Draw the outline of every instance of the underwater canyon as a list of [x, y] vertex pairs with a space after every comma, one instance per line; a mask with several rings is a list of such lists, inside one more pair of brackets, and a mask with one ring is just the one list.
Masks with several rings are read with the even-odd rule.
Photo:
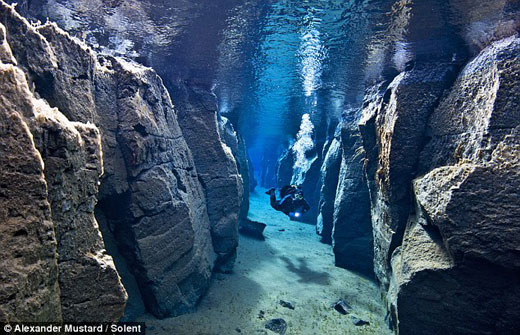
[[[520, 3], [515, 0], [480, 1], [472, 0], [302, 0], [197, 0], [36, 0], [0, 1], [0, 251], [2, 258], [0, 285], [0, 322], [145, 322], [148, 334], [515, 334], [520, 325]], [[297, 184], [310, 209], [283, 214], [270, 206], [269, 189]]]

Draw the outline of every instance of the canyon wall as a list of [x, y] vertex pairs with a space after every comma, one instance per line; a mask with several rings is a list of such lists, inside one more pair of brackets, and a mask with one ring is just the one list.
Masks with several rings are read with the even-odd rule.
[[[28, 78], [34, 79], [37, 75], [58, 69], [57, 57], [45, 38], [4, 3], [0, 3], [0, 29], [2, 40], [1, 72], [2, 128], [1, 144], [2, 152], [2, 244], [3, 256], [1, 290], [3, 298], [1, 316], [3, 321], [117, 321], [122, 316], [127, 296], [111, 258], [106, 253], [94, 214], [102, 168], [101, 138], [97, 127], [87, 122], [72, 122], [56, 108], [51, 108], [46, 101], [37, 98], [38, 93], [30, 91]], [[22, 69], [33, 72], [35, 77], [27, 76]], [[33, 49], [20, 50], [22, 43]]]
[[[4, 2], [0, 2], [0, 98], [2, 103], [0, 133], [0, 210], [3, 274], [0, 278], [1, 318], [7, 321], [112, 321], [121, 318], [127, 297], [111, 256], [107, 255], [97, 222], [117, 243], [117, 255], [132, 269], [145, 305], [158, 318], [190, 312], [208, 287], [212, 271], [231, 272], [236, 254], [238, 220], [247, 217], [249, 167], [244, 141], [229, 121], [219, 115], [213, 88], [219, 29], [234, 1], [208, 2], [196, 11], [192, 2], [177, 2], [177, 12], [170, 1], [46, 1], [20, 1], [19, 11], [34, 18], [55, 20], [76, 38], [51, 23], [31, 25]], [[309, 214], [324, 242], [333, 244], [336, 264], [378, 279], [393, 329], [400, 334], [482, 334], [511, 333], [519, 327], [520, 265], [518, 259], [520, 203], [519, 57], [520, 53], [518, 2], [505, 0], [478, 3], [465, 0], [397, 1], [391, 9], [389, 28], [367, 45], [378, 57], [380, 72], [369, 76], [363, 103], [352, 115], [344, 115], [337, 132], [325, 143], [326, 131], [319, 124], [320, 139], [305, 158], [315, 158], [302, 183], [314, 211]], [[278, 186], [292, 182], [294, 161], [291, 151], [279, 160]], [[154, 70], [119, 57], [124, 56], [152, 66]], [[275, 180], [272, 165], [265, 178]], [[104, 53], [93, 52], [80, 38]]]
[[[417, 29], [419, 22], [410, 21], [411, 34], [422, 46], [409, 68], [394, 78], [387, 87], [384, 83], [377, 94], [368, 95], [360, 127], [369, 160], [366, 171], [371, 195], [374, 242], [374, 269], [385, 293], [391, 324], [400, 334], [436, 334], [440, 332], [461, 334], [480, 333], [484, 334], [509, 333], [518, 327], [519, 310], [513, 303], [518, 297], [520, 284], [515, 247], [519, 243], [518, 224], [512, 217], [518, 216], [520, 201], [515, 186], [518, 173], [518, 93], [518, 37], [500, 38], [514, 33], [519, 21], [506, 21], [511, 13], [507, 3], [502, 3], [502, 19], [493, 24], [493, 16], [481, 8], [473, 15], [487, 18], [491, 31], [472, 32], [481, 37], [475, 45], [466, 32], [461, 38], [477, 55], [466, 63], [459, 58], [465, 52], [452, 42], [457, 37], [453, 35], [441, 50], [456, 51], [453, 55], [427, 49], [423, 39], [428, 29], [443, 30], [435, 27]], [[417, 16], [426, 15], [419, 6]], [[471, 27], [479, 22], [465, 21]], [[448, 21], [445, 26], [456, 26]]]
[[[454, 85], [430, 117], [428, 127], [429, 140], [422, 152], [418, 175], [413, 182], [413, 197], [416, 203], [416, 212], [409, 218], [403, 244], [392, 256], [393, 273], [388, 298], [398, 315], [399, 327], [404, 333], [423, 328], [427, 332], [455, 329], [461, 333], [507, 333], [518, 327], [520, 310], [513, 301], [518, 301], [520, 292], [520, 276], [517, 249], [520, 238], [520, 227], [516, 219], [520, 213], [520, 197], [517, 186], [520, 170], [518, 149], [520, 145], [518, 106], [520, 102], [518, 76], [520, 72], [519, 62], [520, 38], [512, 37], [492, 44], [465, 66]], [[450, 315], [441, 322], [439, 318], [425, 318], [411, 311], [410, 294], [418, 295], [413, 302], [416, 308], [419, 303], [435, 315]], [[416, 248], [426, 248], [419, 254]], [[436, 275], [429, 275], [430, 271], [435, 271]], [[436, 303], [437, 298], [442, 304]]]
[[159, 74], [174, 103], [181, 132], [190, 150], [203, 191], [211, 229], [212, 244], [217, 255], [216, 271], [230, 272], [233, 266], [238, 242], [238, 220], [242, 203], [246, 202], [242, 179], [237, 166], [238, 157], [234, 157], [219, 136], [217, 116], [217, 100], [211, 89], [216, 77], [216, 65], [218, 58], [219, 31], [223, 29], [228, 9], [236, 5], [237, 0], [228, 0], [217, 3], [210, 1], [201, 4], [169, 0], [164, 2], [131, 0], [113, 2], [76, 0], [64, 2], [51, 0], [38, 2], [20, 1], [19, 9], [23, 14], [42, 21], [49, 18], [74, 36], [83, 39], [100, 53], [129, 58], [151, 67]]
[[[453, 85], [431, 80], [444, 73], [439, 69], [420, 74], [421, 85], [405, 85], [416, 68], [399, 75], [387, 88], [382, 98], [373, 98], [371, 106], [366, 108], [361, 126], [365, 148], [377, 151], [376, 159], [367, 169], [372, 201], [372, 221], [374, 232], [375, 272], [385, 291], [392, 325], [402, 334], [434, 334], [441, 332], [461, 334], [480, 333], [484, 334], [507, 333], [517, 328], [520, 310], [513, 302], [519, 299], [520, 286], [517, 250], [520, 236], [518, 222], [514, 218], [520, 214], [520, 199], [516, 186], [520, 168], [518, 164], [520, 139], [518, 135], [519, 73], [520, 38], [512, 37], [491, 44], [465, 66]], [[414, 105], [414, 101], [428, 102], [410, 95], [415, 89], [417, 93], [440, 98], [440, 102], [426, 107], [428, 111], [421, 115], [421, 109]], [[446, 89], [444, 94], [435, 91], [435, 86]], [[402, 128], [408, 122], [412, 122], [409, 127]], [[397, 197], [398, 191], [406, 197]]]
[[[120, 253], [133, 271], [147, 309], [158, 317], [176, 315], [190, 311], [208, 286], [216, 257], [213, 247], [205, 195], [192, 154], [181, 131], [169, 94], [158, 75], [150, 69], [116, 57], [98, 55], [83, 44], [53, 24], [31, 25], [6, 4], [1, 2], [0, 21], [5, 27], [5, 39], [2, 43], [2, 62], [8, 61], [19, 66], [18, 77], [26, 75], [25, 94], [46, 100], [38, 100], [38, 106], [48, 103], [50, 111], [34, 117], [29, 111], [18, 124], [29, 123], [34, 148], [27, 151], [38, 153], [40, 158], [27, 173], [34, 175], [34, 182], [47, 187], [47, 192], [31, 195], [41, 199], [40, 212], [31, 222], [38, 220], [41, 227], [16, 228], [21, 232], [16, 238], [34, 238], [34, 234], [46, 234], [45, 242], [35, 246], [46, 263], [26, 269], [46, 278], [46, 287], [28, 287], [26, 292], [8, 295], [9, 306], [33, 301], [46, 299], [54, 302], [42, 314], [53, 314], [52, 320], [66, 320], [83, 321], [118, 320], [123, 312], [126, 296], [111, 258], [106, 253], [94, 213], [114, 236]], [[28, 127], [18, 126], [23, 133]], [[12, 217], [19, 216], [13, 208]], [[12, 79], [5, 86], [14, 85]]]
[[62, 321], [60, 290], [58, 280], [58, 264], [57, 243], [54, 224], [51, 213], [51, 208], [44, 171], [44, 162], [34, 142], [27, 118], [35, 118], [35, 104], [40, 103], [46, 112], [51, 114], [52, 110], [34, 98], [29, 89], [23, 73], [15, 66], [5, 41], [5, 28], [0, 25], [2, 41], [2, 57], [0, 67], [0, 99], [3, 106], [0, 110], [2, 121], [0, 127], [0, 160], [2, 168], [0, 172], [0, 202], [2, 273], [0, 281], [0, 294], [2, 302], [0, 309], [0, 318], [4, 321]]
[[[384, 37], [389, 49], [382, 68], [380, 79], [367, 86], [363, 105], [355, 118], [343, 119], [341, 140], [342, 156], [333, 143], [322, 167], [322, 185], [318, 231], [324, 241], [333, 243], [337, 264], [351, 270], [361, 271], [359, 265], [370, 265], [379, 283], [388, 309], [390, 326], [400, 334], [483, 334], [512, 333], [519, 327], [520, 311], [513, 301], [518, 300], [520, 287], [517, 248], [520, 236], [518, 222], [520, 199], [516, 184], [520, 171], [518, 163], [520, 139], [518, 135], [519, 71], [518, 4], [512, 1], [478, 4], [465, 1], [435, 1], [426, 3], [396, 2], [392, 10], [392, 23]], [[334, 211], [331, 217], [330, 199], [335, 197]], [[366, 268], [360, 272], [368, 274], [371, 269]], [[367, 258], [373, 253], [373, 262]]]
[[221, 139], [217, 117], [217, 105], [215, 96], [206, 88], [190, 83], [186, 83], [175, 90], [176, 111], [182, 132], [193, 155], [199, 178], [203, 188], [207, 204], [207, 211], [210, 222], [213, 247], [218, 256], [215, 270], [220, 272], [227, 273], [231, 272], [236, 256], [236, 249], [238, 245], [238, 221], [243, 192], [243, 184], [232, 151]]

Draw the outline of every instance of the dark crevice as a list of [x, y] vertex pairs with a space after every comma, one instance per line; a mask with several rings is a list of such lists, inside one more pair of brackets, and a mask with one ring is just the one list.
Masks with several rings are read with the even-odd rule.
[[146, 137], [148, 136], [148, 132], [146, 131], [146, 127], [140, 124], [136, 124], [138, 125], [134, 125], [133, 128], [136, 132], [140, 134], [141, 136]]
[[142, 294], [138, 273], [145, 271], [135, 257], [135, 251], [136, 245], [135, 236], [129, 224], [128, 204], [131, 196], [129, 192], [119, 194], [114, 194], [99, 201], [95, 209], [96, 218], [99, 224], [107, 252], [114, 259], [114, 263], [129, 297], [125, 314], [122, 320], [132, 320], [145, 311], [140, 309], [143, 304], [144, 298]]
[[177, 188], [185, 193], [187, 193], [187, 189], [185, 184], [184, 184], [183, 180], [180, 175], [177, 169], [172, 169], [172, 171], [176, 179], [177, 183]]
[[28, 236], [28, 233], [26, 229], [20, 229], [13, 233], [13, 237]]
[[89, 78], [88, 74], [81, 74], [81, 75], [70, 78], [73, 80], [88, 80]]

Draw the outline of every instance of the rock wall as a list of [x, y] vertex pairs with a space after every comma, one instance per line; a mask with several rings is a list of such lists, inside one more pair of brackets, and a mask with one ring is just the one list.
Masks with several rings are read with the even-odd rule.
[[370, 201], [368, 188], [363, 173], [363, 154], [361, 136], [358, 129], [355, 125], [343, 123], [341, 130], [341, 148], [340, 165], [337, 188], [333, 205], [333, 220], [332, 241], [336, 265], [361, 273], [369, 277], [373, 277], [373, 244], [372, 227], [370, 217]]
[[[40, 154], [35, 145], [28, 123], [35, 117], [36, 104], [45, 105], [34, 98], [29, 90], [23, 74], [15, 65], [3, 63], [12, 60], [8, 50], [8, 46], [4, 39], [2, 43], [2, 57], [0, 67], [0, 116], [2, 121], [0, 125], [0, 200], [0, 252], [2, 261], [0, 274], [0, 319], [4, 322], [41, 322], [48, 321], [61, 322], [62, 318], [59, 283], [58, 285], [57, 243], [51, 213], [51, 209], [44, 172], [44, 163]], [[0, 37], [4, 37], [5, 29], [0, 24]], [[49, 112], [49, 107], [44, 111]]]
[[210, 220], [211, 234], [214, 249], [218, 256], [215, 270], [226, 273], [231, 272], [236, 256], [236, 249], [238, 245], [238, 220], [242, 200], [243, 188], [242, 179], [239, 173], [236, 162], [230, 148], [222, 142], [219, 132], [219, 127], [217, 119], [217, 106], [215, 96], [211, 94], [208, 88], [200, 87], [195, 83], [186, 83], [181, 90], [176, 92], [175, 99], [178, 103], [177, 108], [179, 122], [184, 136], [192, 152], [197, 169], [199, 179], [203, 187], [207, 203], [207, 212]]
[[246, 146], [244, 139], [235, 130], [231, 122], [225, 117], [219, 115], [219, 131], [222, 142], [226, 144], [230, 148], [237, 165], [238, 170], [242, 180], [243, 192], [239, 214], [239, 219], [246, 219], [249, 211], [249, 195], [251, 191], [250, 178], [251, 165], [248, 158]]
[[[390, 295], [390, 300], [397, 310], [400, 329], [411, 332], [411, 328], [424, 329], [426, 333], [456, 329], [458, 333], [510, 333], [519, 326], [520, 310], [513, 301], [517, 301], [520, 293], [519, 263], [517, 255], [520, 227], [516, 219], [520, 213], [520, 195], [516, 184], [520, 173], [520, 147], [518, 106], [520, 101], [518, 76], [519, 72], [520, 38], [512, 37], [492, 44], [484, 50], [464, 68], [453, 87], [430, 118], [428, 133], [431, 137], [422, 154], [420, 175], [413, 181], [413, 190], [417, 205], [418, 221], [431, 236], [440, 237], [443, 248], [417, 259], [411, 259], [416, 242], [412, 232], [407, 232], [408, 245], [404, 245], [394, 262], [401, 262], [401, 271], [396, 271], [395, 289], [398, 295]], [[416, 294], [417, 290], [424, 292], [413, 303], [422, 305], [434, 314], [447, 313], [442, 322], [437, 318], [425, 318], [411, 311], [409, 294]], [[437, 270], [438, 276], [430, 278], [424, 274], [430, 271], [429, 259], [442, 256], [449, 261], [442, 270]], [[442, 304], [432, 302], [431, 296], [439, 298]]]
[[416, 63], [414, 67], [400, 74], [389, 84], [376, 87], [364, 107], [364, 116], [360, 126], [367, 162], [366, 169], [372, 204], [372, 222], [374, 233], [375, 271], [385, 293], [392, 326], [401, 334], [437, 334], [441, 332], [457, 334], [484, 334], [509, 333], [517, 329], [520, 311], [513, 301], [518, 300], [520, 285], [517, 251], [519, 226], [514, 218], [519, 216], [520, 204], [516, 181], [520, 172], [518, 149], [520, 142], [518, 135], [519, 116], [518, 73], [519, 38], [513, 37], [492, 44], [466, 65], [452, 86], [452, 78], [456, 65], [443, 62]]
[[[161, 80], [153, 70], [114, 57], [97, 55], [83, 44], [52, 24], [32, 27], [3, 2], [0, 7], [0, 20], [6, 27], [8, 42], [19, 66], [23, 69], [35, 94], [43, 98], [53, 107], [57, 107], [64, 116], [57, 121], [45, 120], [46, 130], [34, 137], [41, 146], [42, 157], [47, 158], [45, 175], [57, 188], [49, 188], [50, 203], [58, 237], [58, 264], [62, 281], [62, 299], [64, 317], [79, 318], [78, 314], [88, 308], [94, 321], [114, 317], [118, 305], [118, 320], [124, 306], [124, 291], [109, 257], [101, 253], [102, 240], [93, 216], [95, 201], [100, 199], [96, 209], [106, 220], [118, 243], [119, 250], [134, 271], [144, 301], [149, 311], [160, 317], [180, 314], [191, 310], [208, 286], [215, 258], [211, 240], [209, 222], [204, 194], [192, 156], [179, 127], [170, 97]], [[64, 119], [76, 124], [97, 124], [99, 132], [92, 126], [76, 126], [75, 137], [71, 135], [74, 131], [55, 133], [54, 129]], [[99, 137], [102, 145], [104, 173], [97, 197], [97, 179], [101, 171]], [[95, 296], [83, 297], [75, 285], [90, 282], [87, 293]], [[88, 248], [71, 247], [72, 240], [88, 244]], [[64, 147], [74, 153], [63, 156]], [[73, 271], [78, 278], [67, 277]], [[72, 220], [74, 214], [82, 220]]]
[[325, 145], [328, 149], [325, 155], [324, 161], [321, 167], [320, 174], [321, 183], [320, 196], [318, 207], [318, 214], [316, 226], [316, 231], [321, 237], [321, 241], [325, 243], [332, 243], [333, 218], [334, 210], [334, 204], [339, 178], [339, 172], [342, 158], [341, 151], [340, 137], [339, 136], [332, 138], [330, 145]]
[[106, 146], [106, 160], [110, 162], [102, 184], [99, 209], [106, 218], [121, 252], [134, 272], [147, 309], [157, 316], [176, 315], [190, 311], [209, 284], [214, 258], [204, 195], [191, 153], [182, 135], [170, 98], [160, 79], [153, 70], [111, 57], [98, 57], [99, 69], [95, 76], [96, 96], [102, 125], [106, 125], [104, 142]]
[[207, 0], [204, 5], [173, 0], [163, 2], [130, 0], [113, 2], [76, 0], [66, 2], [48, 0], [38, 3], [22, 1], [20, 11], [43, 21], [48, 17], [57, 22], [74, 36], [87, 40], [89, 44], [105, 54], [124, 56], [151, 67], [158, 72], [173, 99], [184, 138], [192, 154], [203, 187], [211, 229], [213, 244], [218, 257], [216, 270], [227, 272], [231, 271], [238, 242], [237, 228], [243, 188], [235, 159], [229, 153], [218, 135], [217, 110], [216, 100], [211, 89], [216, 73], [218, 54], [219, 33], [231, 8], [239, 2], [233, 0], [217, 3]]
[[364, 110], [360, 128], [365, 149], [372, 158], [367, 160], [367, 170], [376, 172], [367, 176], [371, 195], [371, 206], [374, 234], [375, 272], [380, 282], [387, 286], [387, 277], [391, 273], [390, 264], [391, 254], [400, 243], [410, 210], [410, 184], [415, 175], [419, 161], [419, 155], [425, 140], [425, 132], [428, 119], [444, 90], [453, 80], [454, 65], [442, 62], [416, 64], [413, 69], [402, 73], [395, 78], [386, 89], [383, 96], [375, 95], [377, 103], [369, 104]]
[[[323, 185], [320, 230], [324, 232], [328, 226], [326, 200], [333, 193], [336, 198], [332, 238], [337, 264], [342, 249], [346, 268], [355, 269], [355, 260], [366, 255], [369, 238], [373, 235], [374, 270], [388, 308], [390, 326], [400, 334], [504, 334], [514, 332], [519, 326], [519, 308], [512, 302], [518, 299], [520, 274], [515, 249], [519, 239], [517, 219], [520, 203], [516, 185], [518, 177], [518, 84], [518, 46], [519, 8], [517, 3], [505, 0], [487, 4], [462, 1], [435, 1], [424, 3], [398, 2], [392, 9], [391, 23], [384, 42], [392, 45], [380, 73], [382, 81], [367, 88], [359, 127], [362, 143], [354, 136], [358, 131], [352, 120], [343, 120], [342, 144], [343, 154], [337, 190], [331, 191], [332, 181]], [[362, 215], [362, 182], [367, 182], [370, 200], [363, 206], [371, 211]], [[324, 163], [325, 176], [335, 175], [337, 169], [330, 157]], [[365, 252], [357, 254], [354, 240], [366, 235]], [[354, 158], [363, 151], [362, 163]], [[365, 265], [369, 264], [366, 259], [356, 265]], [[372, 223], [363, 229], [363, 221]]]
[[[24, 64], [10, 53], [12, 49], [17, 57], [16, 40], [10, 39], [25, 35], [27, 43], [37, 41], [42, 47], [47, 41], [6, 5], [0, 2], [3, 41], [2, 74], [2, 119], [6, 121], [1, 138], [2, 144], [2, 157], [12, 159], [12, 163], [3, 162], [3, 200], [8, 211], [4, 212], [6, 240], [2, 240], [2, 250], [6, 250], [2, 271], [5, 275], [2, 281], [5, 296], [2, 311], [2, 321], [118, 321], [122, 316], [127, 296], [111, 258], [106, 252], [94, 215], [102, 166], [102, 158], [99, 131], [95, 125], [69, 121], [59, 110], [50, 107], [45, 101], [37, 99], [30, 90], [25, 74], [16, 65]], [[50, 66], [55, 66], [54, 59], [48, 58]], [[8, 175], [19, 177], [14, 182]], [[17, 188], [17, 192], [12, 191], [13, 186]], [[22, 190], [26, 195], [20, 198]], [[14, 227], [18, 230], [9, 233]]]
[[36, 121], [39, 127], [33, 130], [34, 141], [44, 161], [44, 170], [57, 241], [59, 280], [63, 319], [67, 321], [111, 321], [121, 318], [127, 296], [111, 258], [107, 253], [94, 215], [94, 208], [97, 202], [98, 189], [102, 168], [100, 137], [98, 129], [91, 124], [71, 123], [63, 116], [55, 111], [53, 114], [36, 114]]

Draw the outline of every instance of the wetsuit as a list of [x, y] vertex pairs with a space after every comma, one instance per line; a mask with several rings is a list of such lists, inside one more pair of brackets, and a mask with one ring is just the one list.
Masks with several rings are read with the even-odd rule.
[[311, 208], [303, 197], [303, 191], [299, 188], [293, 185], [288, 185], [283, 187], [280, 191], [281, 200], [277, 200], [274, 188], [267, 192], [270, 196], [270, 203], [273, 208], [284, 213], [292, 218], [297, 218], [299, 217]]

